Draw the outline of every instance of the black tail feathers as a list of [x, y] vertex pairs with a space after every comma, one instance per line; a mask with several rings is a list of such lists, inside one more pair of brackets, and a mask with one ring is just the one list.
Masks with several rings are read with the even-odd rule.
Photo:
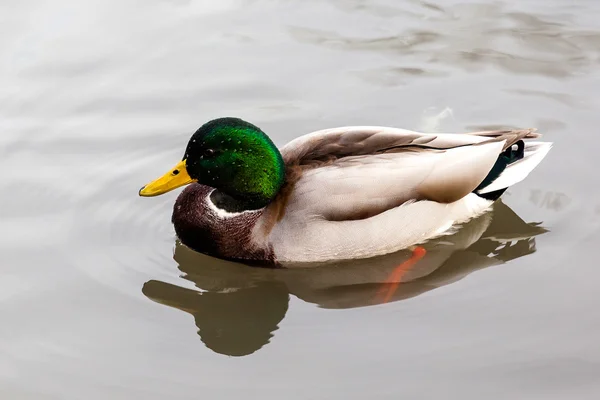
[[478, 193], [478, 191], [490, 185], [493, 181], [497, 179], [507, 167], [509, 165], [523, 158], [524, 156], [524, 148], [525, 146], [523, 141], [519, 140], [510, 147], [503, 151], [499, 156], [493, 167], [485, 178], [477, 188], [472, 192], [483, 198], [494, 201], [498, 199], [506, 190], [506, 188], [483, 194]]

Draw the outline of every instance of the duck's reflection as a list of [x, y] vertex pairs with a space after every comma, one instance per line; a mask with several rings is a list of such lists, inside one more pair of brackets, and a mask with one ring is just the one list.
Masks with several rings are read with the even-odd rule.
[[[154, 280], [147, 282], [143, 288], [143, 293], [152, 300], [187, 312], [194, 316], [200, 337], [207, 347], [218, 353], [235, 356], [251, 354], [269, 342], [270, 338], [287, 312], [290, 294], [325, 308], [352, 308], [379, 304], [382, 300], [378, 292], [395, 267], [410, 257], [410, 252], [404, 251], [380, 257], [326, 265], [275, 270], [249, 267], [199, 254], [178, 243], [174, 255], [184, 278], [194, 283], [201, 292]], [[454, 234], [426, 244], [427, 254], [402, 276], [400, 283], [389, 301], [403, 300], [459, 280], [474, 271], [496, 265], [533, 253], [535, 249], [535, 236], [547, 231], [536, 223], [526, 223], [500, 200], [494, 206], [493, 211], [469, 222]]]
[[244, 356], [252, 353], [268, 343], [273, 331], [277, 330], [279, 322], [283, 319], [287, 311], [288, 305], [289, 293], [284, 284], [275, 282], [258, 282], [254, 285], [237, 289], [233, 288], [201, 293], [159, 281], [148, 281], [143, 288], [144, 294], [153, 300], [187, 312], [193, 315], [198, 329], [198, 333], [206, 346], [215, 352], [233, 356]]

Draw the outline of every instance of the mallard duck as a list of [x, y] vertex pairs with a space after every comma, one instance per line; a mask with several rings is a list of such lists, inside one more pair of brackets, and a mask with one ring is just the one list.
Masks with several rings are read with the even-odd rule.
[[486, 212], [508, 187], [524, 179], [548, 153], [552, 144], [548, 142], [523, 141], [541, 136], [533, 129], [436, 134], [387, 127], [353, 126], [322, 130], [299, 137], [279, 149], [259, 127], [238, 118], [219, 118], [202, 125], [191, 137], [181, 161], [163, 176], [139, 189], [140, 196], [156, 196], [188, 184], [175, 201], [172, 219], [176, 234], [182, 243], [196, 251], [224, 259], [275, 266], [368, 258], [411, 248], [434, 238], [454, 232], [458, 226]]

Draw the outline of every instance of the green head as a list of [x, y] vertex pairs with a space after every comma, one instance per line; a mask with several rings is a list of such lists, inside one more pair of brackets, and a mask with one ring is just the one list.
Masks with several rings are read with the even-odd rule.
[[188, 144], [182, 161], [166, 175], [144, 187], [139, 194], [143, 196], [151, 196], [161, 194], [180, 186], [196, 181], [202, 184], [216, 188], [221, 192], [241, 201], [250, 208], [262, 208], [274, 199], [285, 181], [285, 166], [279, 151], [269, 137], [256, 126], [237, 118], [219, 118], [202, 125], [193, 135]]

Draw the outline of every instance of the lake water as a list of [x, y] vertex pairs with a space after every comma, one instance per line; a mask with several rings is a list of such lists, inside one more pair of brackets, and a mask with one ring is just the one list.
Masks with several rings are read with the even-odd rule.
[[[0, 254], [0, 394], [3, 399], [488, 399], [600, 399], [600, 302], [598, 250], [600, 245], [600, 180], [595, 165], [600, 144], [600, 3], [589, 1], [545, 0], [512, 2], [504, 1], [279, 0], [27, 1], [4, 0], [0, 5]], [[513, 187], [488, 215], [469, 223], [445, 248], [411, 271], [387, 304], [376, 301], [378, 288], [398, 261], [392, 257], [310, 270], [273, 271], [237, 265], [196, 254], [177, 244], [169, 217], [178, 191], [154, 199], [138, 198], [138, 189], [178, 161], [192, 132], [207, 120], [222, 116], [238, 116], [259, 125], [279, 145], [312, 130], [345, 125], [384, 125], [438, 132], [498, 127], [537, 127], [555, 146], [548, 156], [525, 181]]]

